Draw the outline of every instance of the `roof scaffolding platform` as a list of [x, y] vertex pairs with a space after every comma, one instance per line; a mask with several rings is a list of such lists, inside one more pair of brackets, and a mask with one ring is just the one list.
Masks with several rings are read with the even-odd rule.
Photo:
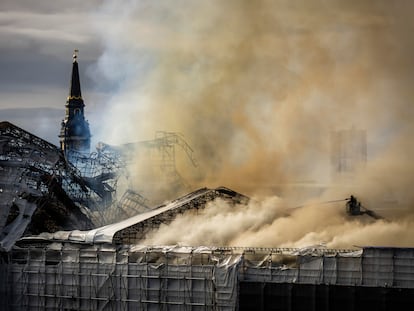
[[122, 162], [126, 168], [121, 172], [128, 180], [128, 187], [138, 192], [148, 200], [149, 204], [154, 206], [190, 191], [191, 187], [180, 173], [177, 167], [177, 148], [183, 151], [192, 166], [197, 167], [197, 162], [194, 156], [194, 152], [188, 143], [186, 142], [181, 134], [173, 132], [157, 131], [154, 139], [123, 144], [116, 146], [106, 144], [102, 142], [98, 143], [97, 148], [98, 155], [105, 154], [110, 158], [115, 159]]

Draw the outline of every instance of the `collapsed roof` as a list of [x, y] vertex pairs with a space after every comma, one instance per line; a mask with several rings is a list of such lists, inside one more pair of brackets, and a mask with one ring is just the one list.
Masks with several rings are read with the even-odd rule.
[[88, 197], [89, 190], [77, 170], [67, 161], [58, 147], [8, 122], [0, 122], [0, 250], [9, 250], [18, 238], [24, 235], [38, 234], [42, 232], [55, 232], [61, 230], [79, 229], [84, 230], [92, 228], [93, 224], [82, 208], [82, 204]]
[[76, 230], [63, 232], [63, 231], [50, 234], [42, 234], [38, 236], [29, 237], [21, 239], [18, 244], [26, 244], [55, 241], [100, 244], [98, 243], [121, 244], [136, 244], [143, 240], [150, 231], [158, 229], [161, 224], [167, 224], [172, 222], [176, 216], [192, 210], [205, 208], [206, 204], [213, 201], [218, 198], [226, 201], [232, 204], [246, 204], [249, 198], [228, 188], [223, 187], [219, 187], [214, 189], [202, 188], [154, 209], [134, 216], [119, 222], [87, 231], [82, 231]]
[[235, 203], [246, 203], [248, 198], [232, 190], [222, 187], [213, 189], [203, 188], [156, 208], [147, 207], [143, 197], [132, 191], [127, 191], [118, 204], [118, 209], [125, 209], [127, 219], [116, 223], [91, 230], [94, 226], [92, 219], [93, 211], [99, 203], [94, 197], [106, 198], [97, 189], [96, 184], [102, 184], [107, 181], [99, 174], [82, 174], [77, 167], [68, 162], [61, 150], [52, 144], [8, 122], [0, 122], [0, 250], [9, 251], [18, 239], [24, 236], [33, 236], [48, 232], [36, 238], [22, 239], [28, 241], [42, 239], [75, 240], [79, 242], [132, 244], [144, 239], [148, 232], [158, 228], [161, 223], [170, 223], [177, 215], [193, 209], [203, 209], [207, 203], [219, 198]]

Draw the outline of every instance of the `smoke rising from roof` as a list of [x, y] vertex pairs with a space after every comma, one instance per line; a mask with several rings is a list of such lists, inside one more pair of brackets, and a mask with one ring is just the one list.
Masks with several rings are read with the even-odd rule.
[[[354, 180], [357, 189], [329, 190], [329, 194], [336, 192], [342, 198], [353, 192], [372, 208], [388, 195], [411, 207], [414, 200], [411, 189], [414, 167], [411, 162], [414, 152], [411, 142], [413, 131], [413, 83], [414, 21], [409, 15], [414, 5], [410, 2], [372, 1], [368, 2], [354, 1], [195, 1], [140, 1], [124, 6], [108, 0], [96, 18], [106, 49], [97, 66], [97, 76], [106, 78], [104, 84], [114, 91], [107, 105], [106, 124], [110, 124], [102, 135], [110, 144], [147, 139], [157, 130], [181, 132], [195, 150], [200, 169], [195, 173], [189, 170], [182, 173], [197, 187], [224, 185], [249, 195], [265, 193], [265, 189], [303, 180], [326, 182], [329, 178], [329, 135], [332, 130], [355, 127], [367, 130], [369, 161], [367, 169]], [[338, 215], [328, 214], [334, 229], [331, 233], [339, 233], [347, 226]], [[292, 214], [292, 218], [301, 216], [306, 210]]]
[[156, 231], [150, 233], [142, 244], [153, 245], [170, 245], [174, 244], [191, 245], [206, 245], [262, 247], [303, 247], [321, 244], [331, 248], [352, 248], [356, 246], [390, 246], [411, 247], [413, 242], [414, 226], [414, 215], [403, 220], [399, 219], [388, 221], [384, 220], [374, 221], [367, 216], [346, 216], [344, 209], [344, 203], [326, 204], [311, 203], [300, 208], [287, 208], [288, 202], [276, 197], [269, 197], [262, 201], [253, 202], [246, 206], [232, 206], [222, 201], [218, 200], [207, 206], [205, 210], [199, 211], [195, 214], [186, 214], [178, 216], [171, 224], [163, 225]]

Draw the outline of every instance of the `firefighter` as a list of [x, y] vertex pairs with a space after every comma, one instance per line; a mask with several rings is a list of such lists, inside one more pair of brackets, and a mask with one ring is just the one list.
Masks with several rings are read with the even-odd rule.
[[350, 197], [351, 198], [347, 198], [348, 202], [347, 203], [347, 210], [350, 215], [360, 215], [360, 204], [357, 200], [352, 194]]

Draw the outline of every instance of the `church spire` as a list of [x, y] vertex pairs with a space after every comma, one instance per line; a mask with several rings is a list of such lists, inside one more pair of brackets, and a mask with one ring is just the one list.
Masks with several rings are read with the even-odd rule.
[[66, 112], [65, 117], [61, 124], [61, 130], [59, 135], [61, 148], [69, 158], [72, 153], [81, 153], [88, 154], [90, 149], [90, 140], [91, 136], [88, 122], [85, 120], [84, 111], [85, 106], [81, 94], [78, 63], [77, 61], [78, 55], [78, 50], [74, 50], [73, 59], [72, 71], [70, 85], [69, 95], [66, 102]]
[[78, 64], [77, 59], [79, 50], [76, 49], [74, 50], [73, 59], [72, 73], [71, 80], [71, 85], [68, 99], [74, 98], [72, 99], [82, 99], [81, 94], [81, 93]]

